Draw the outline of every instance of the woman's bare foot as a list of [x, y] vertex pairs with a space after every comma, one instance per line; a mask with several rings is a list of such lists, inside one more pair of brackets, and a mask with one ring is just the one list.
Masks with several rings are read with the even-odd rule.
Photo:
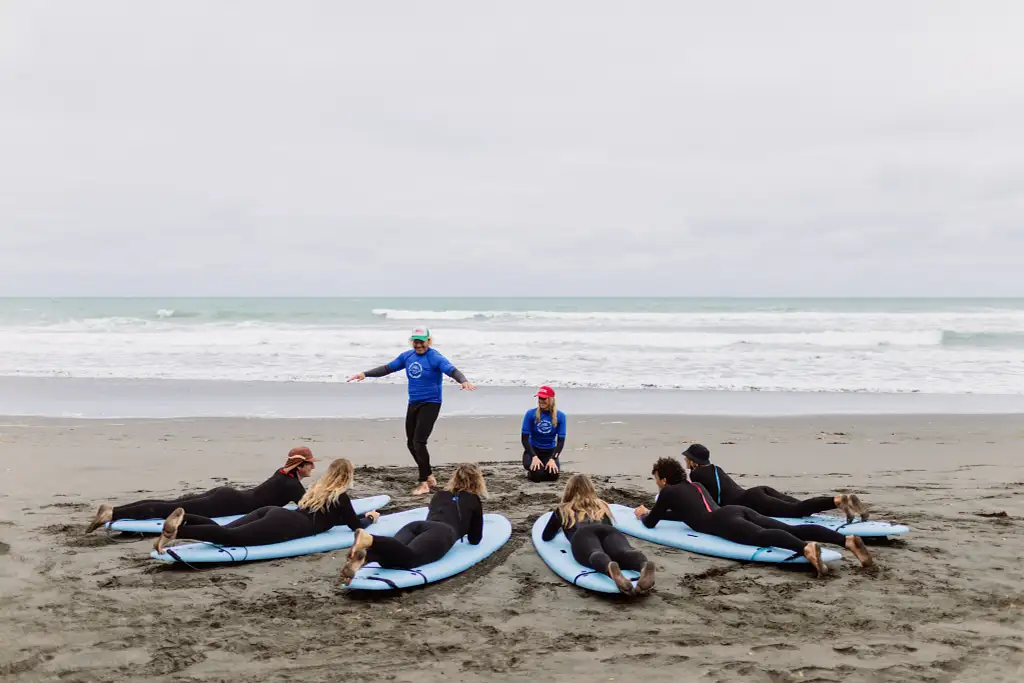
[[438, 486], [437, 481], [433, 474], [430, 474], [427, 479], [427, 483], [431, 488], [435, 488]]
[[836, 508], [840, 510], [845, 514], [847, 523], [852, 523], [854, 520], [857, 513], [852, 504], [850, 495], [845, 494], [839, 494], [834, 497], [834, 501]]
[[647, 561], [642, 568], [639, 579], [636, 585], [636, 593], [640, 595], [644, 595], [650, 592], [655, 583], [655, 563]]
[[613, 580], [621, 592], [627, 595], [633, 595], [635, 591], [632, 582], [622, 574], [619, 566], [615, 561], [608, 564], [608, 574]]
[[96, 529], [111, 521], [113, 510], [111, 505], [107, 504], [101, 504], [98, 509], [93, 519], [88, 526], [85, 532], [87, 534], [92, 532]]
[[846, 536], [845, 547], [857, 557], [863, 567], [869, 567], [873, 565], [873, 560], [864, 542], [859, 536]]
[[418, 486], [413, 489], [412, 494], [416, 496], [425, 495], [430, 492], [430, 485], [428, 481], [419, 482]]
[[340, 571], [340, 580], [342, 584], [346, 586], [350, 584], [359, 570], [366, 562], [367, 555], [365, 550], [353, 548], [347, 560]]
[[355, 538], [353, 546], [349, 549], [348, 558], [352, 559], [357, 551], [364, 551], [373, 545], [373, 536], [364, 529], [358, 529], [355, 533]]
[[162, 554], [166, 545], [176, 539], [178, 530], [182, 522], [185, 513], [184, 509], [179, 507], [172, 512], [164, 521], [161, 535], [155, 540], [154, 547], [158, 553]]
[[856, 494], [849, 494], [847, 497], [851, 507], [855, 513], [859, 515], [862, 521], [868, 521], [869, 515], [866, 505], [864, 505]]
[[814, 542], [809, 542], [804, 548], [803, 553], [804, 557], [809, 561], [816, 571], [818, 577], [820, 578], [826, 575], [828, 571], [827, 565], [823, 561], [821, 555], [821, 549], [818, 543]]

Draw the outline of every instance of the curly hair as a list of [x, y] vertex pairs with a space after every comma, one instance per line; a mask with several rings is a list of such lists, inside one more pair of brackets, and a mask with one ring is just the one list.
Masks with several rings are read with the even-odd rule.
[[665, 479], [670, 484], [677, 484], [683, 482], [686, 478], [684, 469], [679, 460], [673, 457], [664, 457], [657, 460], [654, 464], [651, 473], [661, 479]]

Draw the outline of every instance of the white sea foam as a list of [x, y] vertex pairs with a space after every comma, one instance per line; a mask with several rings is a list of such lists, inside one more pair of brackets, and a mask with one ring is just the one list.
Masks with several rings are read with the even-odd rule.
[[[89, 316], [0, 324], [0, 375], [333, 382], [386, 361], [404, 350], [410, 322], [423, 322], [431, 325], [437, 347], [480, 385], [552, 385], [606, 388], [627, 388], [1024, 394], [1024, 310], [1013, 308], [900, 311], [759, 310], [667, 312], [456, 310], [365, 308], [362, 316], [292, 316], [277, 312], [262, 318], [238, 319], [238, 315], [175, 314], [177, 308], [153, 306], [143, 315]], [[376, 381], [405, 382], [400, 375]]]

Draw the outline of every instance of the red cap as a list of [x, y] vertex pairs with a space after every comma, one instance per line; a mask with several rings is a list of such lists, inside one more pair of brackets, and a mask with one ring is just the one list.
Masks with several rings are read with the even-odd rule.
[[555, 394], [554, 390], [549, 386], [541, 386], [535, 396], [541, 398], [554, 398]]

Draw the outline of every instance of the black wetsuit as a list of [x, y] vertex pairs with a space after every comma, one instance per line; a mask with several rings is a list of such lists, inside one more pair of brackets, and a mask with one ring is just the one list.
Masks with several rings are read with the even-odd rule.
[[671, 484], [662, 489], [654, 506], [642, 521], [647, 528], [654, 528], [661, 519], [682, 521], [696, 531], [713, 535], [738, 543], [758, 547], [779, 547], [801, 553], [809, 541], [845, 546], [845, 537], [839, 533], [818, 525], [788, 525], [760, 514], [746, 507], [731, 505], [719, 507], [710, 494], [701, 484], [684, 481], [679, 483]]
[[[441, 407], [441, 401], [410, 401], [407, 410], [405, 428], [407, 439], [407, 447], [418, 467], [419, 481], [424, 483], [431, 476], [432, 470], [427, 443], [438, 418]], [[389, 365], [385, 364], [362, 373], [367, 377], [377, 378], [386, 376], [394, 372]], [[468, 381], [462, 372], [453, 367], [450, 372], [449, 376], [461, 385]]]
[[186, 514], [177, 534], [179, 538], [210, 542], [225, 546], [250, 546], [277, 543], [318, 534], [343, 523], [353, 530], [365, 528], [372, 523], [369, 517], [357, 515], [346, 492], [323, 510], [315, 512], [304, 508], [293, 510], [272, 506], [262, 507], [222, 527], [208, 517], [192, 514]]
[[278, 470], [268, 479], [256, 487], [248, 490], [240, 490], [225, 486], [215, 488], [202, 493], [188, 495], [172, 500], [145, 500], [113, 508], [112, 520], [165, 518], [178, 507], [184, 508], [186, 513], [211, 517], [245, 514], [266, 506], [283, 506], [291, 502], [298, 502], [306, 492], [294, 470], [288, 473]]
[[[554, 481], [558, 479], [560, 471], [560, 467], [559, 457], [564, 447], [566, 437], [558, 437], [556, 447], [552, 449], [545, 449], [535, 448], [530, 442], [530, 434], [522, 434], [521, 441], [524, 448], [523, 465], [527, 472], [527, 478], [534, 482]], [[534, 456], [539, 458], [543, 466], [537, 470], [529, 470]], [[554, 473], [549, 471], [546, 466], [553, 457], [559, 471]]]
[[776, 517], [802, 517], [836, 508], [834, 497], [830, 496], [817, 497], [803, 500], [784, 494], [770, 487], [762, 486], [745, 489], [740, 486], [716, 464], [691, 469], [690, 479], [703, 485], [713, 496], [719, 505], [737, 505], [746, 507], [764, 515]]
[[648, 560], [642, 552], [631, 547], [625, 535], [613, 527], [607, 516], [599, 522], [588, 520], [570, 527], [565, 526], [558, 510], [555, 508], [542, 533], [542, 540], [548, 542], [555, 538], [560, 528], [570, 542], [574, 559], [580, 564], [607, 575], [609, 562], [617, 562], [621, 569], [640, 571]]
[[412, 569], [439, 560], [464, 536], [468, 536], [469, 543], [475, 545], [480, 543], [483, 533], [483, 512], [480, 497], [466, 491], [455, 493], [441, 489], [432, 497], [426, 521], [411, 522], [403, 527], [392, 537], [374, 535], [373, 543], [367, 551], [367, 562], [378, 562], [383, 568]]

